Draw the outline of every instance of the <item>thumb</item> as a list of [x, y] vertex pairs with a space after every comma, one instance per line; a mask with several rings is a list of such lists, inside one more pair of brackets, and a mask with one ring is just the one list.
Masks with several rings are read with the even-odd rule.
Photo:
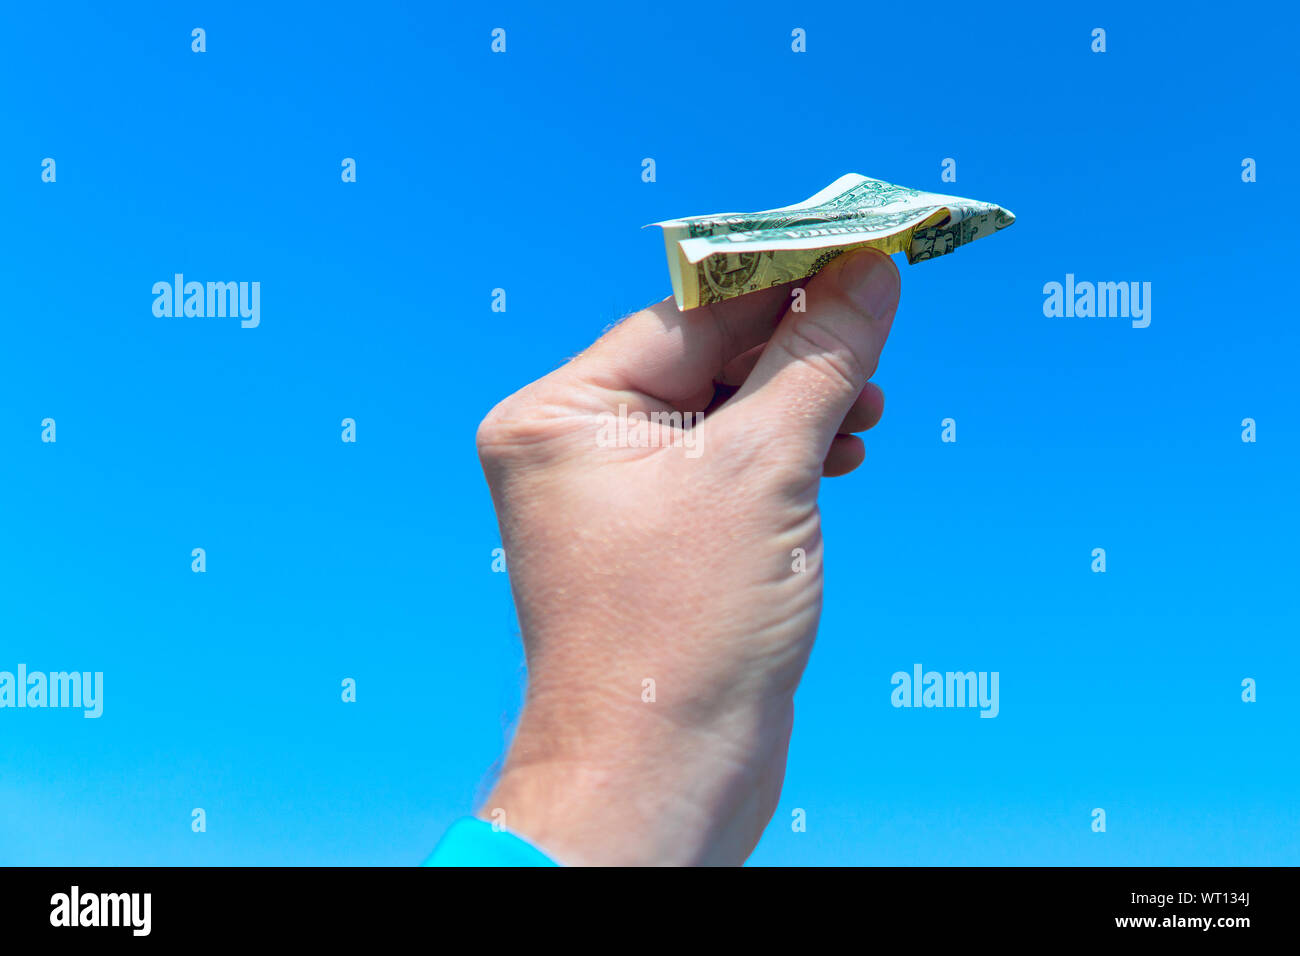
[[789, 453], [820, 475], [823, 461], [841, 424], [873, 373], [892, 324], [900, 294], [900, 276], [890, 256], [871, 248], [842, 253], [808, 283], [805, 290], [806, 311], [788, 310], [743, 386], [719, 413], [724, 430], [733, 428], [770, 441], [769, 450]]

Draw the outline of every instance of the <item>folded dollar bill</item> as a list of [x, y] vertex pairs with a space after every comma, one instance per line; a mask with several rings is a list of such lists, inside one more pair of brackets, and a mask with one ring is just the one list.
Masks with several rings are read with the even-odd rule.
[[842, 251], [871, 245], [887, 253], [906, 251], [909, 264], [938, 256], [1011, 225], [1016, 219], [1010, 211], [993, 204], [912, 189], [851, 173], [843, 176], [802, 203], [753, 213], [723, 213], [654, 223], [663, 229], [674, 295], [679, 309], [690, 309], [774, 285], [810, 277]]

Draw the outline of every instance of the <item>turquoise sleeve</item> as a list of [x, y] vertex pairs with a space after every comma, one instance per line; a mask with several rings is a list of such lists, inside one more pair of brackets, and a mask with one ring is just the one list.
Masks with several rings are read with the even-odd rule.
[[476, 818], [463, 818], [452, 825], [446, 832], [432, 853], [422, 865], [436, 867], [553, 867], [559, 865], [536, 847], [505, 830], [494, 830], [492, 823]]

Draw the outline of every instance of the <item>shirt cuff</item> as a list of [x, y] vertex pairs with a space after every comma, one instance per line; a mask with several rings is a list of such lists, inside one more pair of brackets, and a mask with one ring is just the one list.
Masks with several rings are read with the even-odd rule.
[[506, 830], [496, 830], [490, 822], [476, 818], [468, 817], [457, 821], [445, 833], [435, 849], [422, 866], [441, 867], [554, 867], [560, 865], [531, 844]]

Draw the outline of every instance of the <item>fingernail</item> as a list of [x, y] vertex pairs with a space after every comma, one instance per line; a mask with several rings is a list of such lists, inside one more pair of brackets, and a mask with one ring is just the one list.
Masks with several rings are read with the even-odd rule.
[[846, 260], [839, 270], [838, 281], [845, 294], [873, 321], [882, 318], [896, 303], [899, 291], [899, 278], [897, 270], [890, 258], [877, 250], [865, 249], [845, 254]]

